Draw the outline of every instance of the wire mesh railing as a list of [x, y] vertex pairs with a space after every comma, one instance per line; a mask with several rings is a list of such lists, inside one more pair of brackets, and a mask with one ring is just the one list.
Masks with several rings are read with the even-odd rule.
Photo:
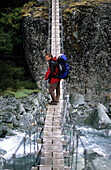
[[45, 120], [46, 112], [47, 108], [46, 104], [48, 103], [45, 100], [44, 94], [45, 90], [46, 82], [44, 81], [41, 94], [39, 92], [40, 98], [38, 106], [36, 106], [36, 112], [33, 116], [33, 120], [26, 121], [26, 125], [21, 125], [25, 127], [24, 128], [23, 133], [24, 135], [17, 147], [11, 148], [9, 152], [12, 152], [8, 155], [10, 155], [4, 162], [1, 168], [4, 169], [18, 170], [22, 169], [26, 170], [30, 170], [32, 166], [37, 167], [40, 162], [40, 155], [42, 147], [42, 142], [43, 132]]
[[[19, 145], [15, 151], [12, 155], [10, 159], [6, 160], [6, 161], [3, 167], [4, 169], [19, 170], [19, 169], [30, 170], [32, 166], [36, 166], [39, 153], [42, 146], [42, 144], [39, 144], [39, 139], [41, 138], [37, 136], [37, 129], [35, 133], [34, 131], [34, 134], [33, 134], [29, 132], [29, 135], [25, 135], [21, 141]], [[20, 149], [20, 153], [19, 151]]]
[[60, 1], [60, 24], [61, 22], [60, 27], [61, 34], [60, 37], [61, 37], [60, 40], [61, 54], [65, 53], [64, 52], [63, 43], [63, 23], [62, 10], [61, 0]]
[[47, 53], [50, 53], [51, 51], [51, 12], [52, 10], [51, 5], [52, 5], [50, 0], [49, 1], [49, 14], [47, 15], [49, 15], [48, 28], [48, 42], [47, 49]]
[[78, 170], [82, 169], [87, 170], [88, 168], [93, 170], [97, 170], [96, 169], [95, 165], [94, 165], [92, 160], [89, 159], [89, 156], [86, 148], [82, 140], [78, 130], [76, 129], [76, 125], [74, 121], [73, 120], [72, 115], [70, 111], [68, 106], [69, 102], [69, 97], [66, 93], [66, 86], [64, 81], [64, 89], [65, 93], [64, 98], [65, 102], [64, 103], [64, 109], [62, 117], [62, 125], [61, 132], [63, 136], [63, 141], [64, 139], [65, 143], [63, 146], [64, 152], [67, 153], [65, 157], [64, 155], [64, 164], [69, 167], [70, 167], [71, 170]]

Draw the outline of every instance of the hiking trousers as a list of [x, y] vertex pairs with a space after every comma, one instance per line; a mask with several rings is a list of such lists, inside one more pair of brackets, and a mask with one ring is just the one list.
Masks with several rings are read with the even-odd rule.
[[[52, 101], [56, 102], [54, 101], [59, 101], [60, 93], [60, 81], [57, 82], [49, 85], [49, 92], [51, 96], [52, 100]], [[55, 89], [56, 91], [56, 96], [55, 93]]]

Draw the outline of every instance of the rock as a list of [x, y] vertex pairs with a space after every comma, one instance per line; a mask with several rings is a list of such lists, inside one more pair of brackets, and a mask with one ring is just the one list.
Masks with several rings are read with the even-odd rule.
[[38, 102], [41, 103], [42, 95], [42, 93], [38, 93], [37, 98]]
[[5, 155], [7, 152], [5, 150], [1, 149], [0, 150], [0, 155]]
[[106, 113], [107, 111], [106, 107], [102, 104], [100, 103], [97, 105], [98, 115], [100, 119], [100, 122], [107, 124], [110, 123], [111, 125], [111, 121]]
[[4, 165], [6, 160], [2, 157], [0, 157], [0, 170], [3, 170]]
[[17, 135], [13, 132], [15, 131], [10, 130], [12, 129], [7, 128], [7, 136], [12, 136]]
[[[36, 7], [33, 6], [32, 10], [35, 11], [30, 15], [32, 16], [27, 16], [23, 18], [23, 25], [24, 43], [26, 59], [29, 65], [30, 71], [34, 79], [36, 80], [38, 88], [41, 89], [41, 77], [43, 77], [45, 69], [45, 62], [44, 57], [47, 52], [46, 51], [47, 47], [48, 33], [48, 24], [47, 19], [40, 17], [42, 18], [35, 17], [32, 15], [36, 12], [37, 14]], [[48, 14], [48, 10], [46, 10], [47, 15]], [[39, 5], [41, 6], [40, 3]], [[43, 3], [45, 3], [44, 1]]]
[[24, 128], [22, 129], [26, 129], [32, 126], [32, 123], [36, 121], [35, 120], [32, 114], [30, 113], [24, 113], [24, 114], [20, 120], [19, 121], [19, 127]]
[[4, 137], [7, 133], [7, 130], [6, 125], [5, 127], [3, 123], [0, 123], [0, 137]]
[[90, 125], [91, 125], [95, 128], [98, 129], [102, 129], [111, 128], [111, 121], [106, 112], [107, 110], [103, 104], [99, 103], [90, 114], [86, 119], [85, 122]]
[[108, 107], [108, 113], [107, 113], [110, 118], [111, 118], [111, 102]]
[[34, 117], [37, 116], [38, 111], [37, 110], [36, 108], [32, 113], [32, 114]]
[[10, 112], [5, 112], [5, 113], [2, 120], [4, 123], [12, 123], [13, 118], [13, 114]]
[[33, 104], [37, 106], [39, 106], [39, 104], [37, 98], [34, 98], [32, 101]]
[[[28, 130], [28, 128], [32, 128], [35, 121], [34, 117], [38, 116], [37, 121], [41, 120], [40, 119], [39, 117], [41, 116], [40, 114], [43, 109], [44, 111], [44, 107], [46, 106], [42, 105], [40, 107], [41, 101], [41, 94], [40, 92], [35, 94], [33, 93], [27, 97], [25, 98], [18, 99], [11, 97], [0, 97], [0, 137], [4, 137], [8, 135], [9, 136], [16, 135], [14, 132], [14, 130], [20, 130], [20, 127], [26, 130]], [[46, 101], [48, 99], [46, 98], [47, 94], [45, 90], [45, 98], [43, 95], [42, 100]], [[40, 109], [38, 110], [37, 111], [37, 106]]]
[[31, 110], [29, 106], [25, 106], [25, 111], [27, 112]]
[[14, 114], [12, 122], [14, 127], [18, 127], [18, 122], [15, 115]]
[[[111, 163], [110, 160], [109, 160], [105, 158], [100, 155], [98, 155], [100, 154], [92, 150], [89, 150], [88, 153], [88, 158], [92, 163], [93, 161], [93, 164], [96, 169], [96, 170], [100, 170], [100, 169], [102, 170], [107, 169], [105, 170], [110, 170]], [[91, 164], [90, 165], [92, 168]]]
[[0, 118], [2, 115], [2, 118], [5, 114], [5, 112], [1, 111], [0, 112]]
[[75, 94], [71, 93], [69, 99], [70, 103], [74, 105], [73, 106], [79, 105], [83, 105], [84, 103], [84, 96], [80, 94], [76, 93]]
[[24, 112], [25, 114], [25, 110], [24, 105], [25, 104], [21, 103], [17, 106], [16, 110], [18, 113], [22, 115]]
[[103, 157], [98, 157], [94, 159], [93, 162], [97, 170], [106, 170], [104, 169], [109, 170], [111, 169], [111, 161]]
[[[110, 45], [109, 46], [111, 40], [110, 33], [111, 28], [109, 24], [110, 22], [109, 16], [111, 15], [111, 11], [109, 7], [111, 6], [111, 2], [106, 2], [105, 0], [104, 4], [99, 1], [97, 6], [97, 2], [91, 2], [89, 6], [89, 2], [86, 4], [82, 4], [82, 2], [78, 3], [78, 5], [74, 4], [75, 3], [66, 4], [63, 11], [64, 16], [63, 19], [64, 25], [63, 23], [64, 29], [64, 52], [68, 58], [70, 69], [69, 73], [70, 77], [70, 83], [71, 84], [67, 83], [67, 89], [73, 93], [74, 90], [77, 94], [78, 92], [84, 95], [85, 95], [85, 101], [89, 102], [90, 100], [92, 103], [92, 100], [96, 102], [98, 98], [98, 102], [102, 102], [107, 99], [107, 100], [111, 99], [109, 95], [104, 95], [104, 92], [110, 93], [111, 82], [110, 73], [110, 56], [111, 52]], [[70, 13], [66, 13], [66, 11], [71, 9]], [[74, 10], [72, 10], [73, 8], [74, 6]]]
[[38, 83], [37, 81], [37, 86], [39, 90], [40, 88], [40, 91], [42, 87], [41, 86], [40, 80]]

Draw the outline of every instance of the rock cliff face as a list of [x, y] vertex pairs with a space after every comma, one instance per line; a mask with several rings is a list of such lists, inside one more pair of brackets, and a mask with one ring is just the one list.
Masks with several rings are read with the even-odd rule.
[[36, 82], [37, 82], [38, 86], [40, 86], [40, 83], [43, 78], [44, 73], [45, 69], [45, 55], [47, 52], [47, 48], [48, 30], [48, 13], [47, 7], [42, 7], [43, 5], [43, 3], [37, 2], [35, 3], [30, 3], [24, 6], [24, 9], [22, 10], [23, 14], [23, 34], [24, 48], [25, 54], [30, 70], [31, 73]]
[[48, 36], [47, 21], [45, 25], [44, 23], [46, 22], [43, 20], [35, 19], [32, 17], [26, 17], [24, 20], [24, 41], [25, 55], [32, 74], [33, 78], [37, 81], [41, 79], [42, 79], [43, 73], [45, 68], [43, 63], [45, 63], [45, 57], [47, 46], [47, 34]]
[[[70, 68], [70, 76], [67, 88], [73, 90], [74, 92], [78, 92], [85, 95], [85, 100], [97, 99], [99, 95], [99, 101], [103, 99], [103, 97], [110, 93], [111, 81], [111, 20], [110, 22], [111, 14], [111, 2], [102, 0], [98, 3], [90, 0], [87, 3], [87, 1], [75, 3], [71, 3], [63, 6], [63, 15], [64, 37], [64, 53], [68, 56], [68, 60]], [[45, 14], [40, 17], [34, 17], [34, 10], [36, 9], [36, 5], [31, 7], [33, 9], [33, 13], [31, 9], [30, 15], [24, 17], [23, 27], [24, 37], [24, 46], [27, 60], [29, 64], [32, 74], [37, 82], [42, 78], [45, 67], [44, 62], [45, 64], [44, 58], [47, 51], [48, 29], [48, 18], [44, 17], [48, 15], [48, 9]], [[111, 100], [111, 95], [109, 94], [110, 98]]]
[[84, 5], [80, 2], [81, 3], [76, 3], [67, 7], [64, 12], [64, 47], [65, 53], [69, 56], [70, 74], [70, 81], [72, 88], [69, 88], [86, 95], [86, 100], [90, 100], [96, 98], [100, 95], [100, 100], [110, 91], [111, 87], [111, 23], [110, 19], [111, 15], [111, 3], [108, 2], [106, 3], [103, 2], [98, 4], [89, 2], [91, 3], [86, 3]]

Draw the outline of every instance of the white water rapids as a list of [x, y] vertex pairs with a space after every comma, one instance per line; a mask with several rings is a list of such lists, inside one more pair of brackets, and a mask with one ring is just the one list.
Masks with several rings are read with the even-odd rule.
[[[2, 157], [6, 159], [6, 160], [11, 158], [12, 156], [15, 152], [21, 142], [23, 138], [24, 136], [25, 138], [25, 133], [20, 132], [16, 131], [13, 132], [17, 134], [16, 135], [8, 137], [2, 138], [0, 138], [0, 149], [4, 150], [5, 152], [6, 150], [6, 155], [5, 153]], [[28, 142], [27, 141], [25, 149], [26, 154], [29, 154], [31, 149], [31, 152], [34, 152], [34, 142], [32, 142], [32, 141], [34, 138], [34, 136], [32, 136], [31, 139], [31, 146], [30, 143], [29, 139]], [[22, 144], [18, 150], [16, 156], [17, 157], [23, 157], [24, 153], [24, 147], [23, 142]], [[39, 144], [38, 147], [40, 146]]]
[[[77, 130], [79, 131], [81, 135], [80, 135], [85, 147], [86, 147], [86, 149], [90, 152], [91, 150], [95, 152], [99, 155], [111, 160], [111, 130], [106, 129], [102, 130], [97, 130], [90, 127], [85, 126], [81, 127], [77, 126]], [[82, 151], [82, 147], [80, 146], [81, 149], [79, 149], [80, 153]]]

